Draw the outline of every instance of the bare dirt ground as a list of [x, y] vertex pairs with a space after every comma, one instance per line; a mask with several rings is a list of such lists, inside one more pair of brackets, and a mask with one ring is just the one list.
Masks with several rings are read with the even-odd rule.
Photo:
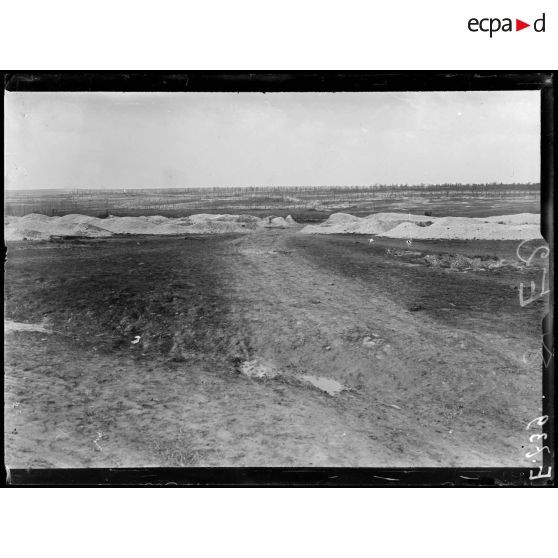
[[[533, 466], [524, 456], [529, 445], [526, 424], [541, 414], [541, 362], [532, 356], [540, 346], [540, 328], [547, 301], [520, 308], [516, 287], [539, 276], [531, 269], [505, 267], [491, 271], [457, 271], [426, 265], [417, 254], [387, 255], [388, 247], [421, 253], [481, 251], [501, 257], [513, 257], [516, 243], [421, 242], [409, 248], [404, 241], [385, 240], [369, 245], [365, 238], [308, 236], [284, 229], [241, 236], [100, 239], [81, 243], [10, 243], [6, 271], [6, 319], [41, 325], [46, 331], [22, 331], [12, 327], [6, 332], [5, 422], [6, 464], [13, 467], [235, 466], [376, 466], [380, 467], [459, 466]], [[243, 362], [260, 359], [280, 374], [274, 378], [254, 379], [239, 373]], [[302, 381], [306, 374], [337, 380], [347, 388], [334, 397]]]

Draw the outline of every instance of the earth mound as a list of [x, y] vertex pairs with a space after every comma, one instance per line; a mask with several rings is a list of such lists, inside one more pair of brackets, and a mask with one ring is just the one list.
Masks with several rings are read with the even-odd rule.
[[362, 218], [342, 213], [331, 214], [327, 220], [318, 225], [309, 225], [303, 228], [301, 232], [307, 234], [357, 234], [376, 235], [389, 238], [487, 240], [513, 240], [536, 239], [541, 238], [540, 229], [540, 216], [536, 214], [525, 213], [513, 215], [505, 215], [480, 218], [458, 217], [437, 217], [399, 213], [377, 213]]
[[[516, 240], [537, 239], [541, 237], [539, 224], [514, 224], [514, 220], [508, 218], [511, 216], [495, 216], [485, 219], [458, 217], [445, 217], [432, 222], [429, 226], [419, 226], [415, 223], [404, 222], [390, 230], [378, 235], [383, 237], [396, 238], [466, 240]], [[524, 220], [524, 217], [517, 220]]]
[[169, 218], [160, 216], [117, 217], [112, 215], [104, 219], [78, 214], [70, 214], [59, 217], [50, 217], [39, 214], [29, 214], [22, 217], [5, 217], [5, 239], [9, 241], [30, 240], [46, 240], [52, 237], [79, 236], [94, 238], [118, 235], [166, 235], [244, 233], [252, 232], [262, 228], [285, 228], [297, 225], [292, 218], [272, 217], [263, 219], [250, 215], [208, 214], [200, 214], [178, 218]]
[[379, 234], [388, 230], [406, 221], [419, 222], [423, 221], [427, 218], [422, 215], [414, 215], [407, 213], [401, 213], [385, 212], [381, 213], [372, 214], [366, 217], [357, 217], [349, 214], [341, 213], [334, 213], [325, 221], [318, 225], [309, 225], [303, 228], [301, 232], [307, 234]]

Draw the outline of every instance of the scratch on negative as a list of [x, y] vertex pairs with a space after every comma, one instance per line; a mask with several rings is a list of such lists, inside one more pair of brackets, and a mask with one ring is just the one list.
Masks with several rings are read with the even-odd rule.
[[386, 477], [377, 476], [373, 475], [374, 478], [376, 478], [391, 481], [399, 481], [399, 479], [390, 478]]
[[479, 478], [477, 477], [469, 477], [461, 475], [460, 474], [460, 478], [466, 479], [469, 480], [479, 480]]

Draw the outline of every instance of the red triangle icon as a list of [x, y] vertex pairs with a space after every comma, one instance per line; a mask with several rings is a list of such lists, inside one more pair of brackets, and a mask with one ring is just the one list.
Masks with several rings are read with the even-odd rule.
[[516, 31], [519, 31], [526, 28], [530, 26], [531, 25], [522, 21], [523, 20], [516, 19]]

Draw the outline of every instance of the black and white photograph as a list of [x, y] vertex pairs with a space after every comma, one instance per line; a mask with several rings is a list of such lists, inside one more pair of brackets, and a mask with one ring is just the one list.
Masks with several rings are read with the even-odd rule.
[[[4, 322], [4, 457], [7, 471], [152, 469], [213, 470], [218, 483], [218, 468], [374, 469], [377, 482], [387, 485], [400, 479], [382, 469], [524, 469], [520, 482], [554, 477], [549, 416], [554, 416], [544, 388], [544, 371], [553, 365], [551, 290], [553, 275], [552, 213], [543, 186], [546, 114], [540, 87], [523, 85], [454, 87], [451, 80], [424, 87], [401, 72], [397, 88], [350, 85], [291, 88], [273, 74], [256, 74], [254, 89], [236, 85], [243, 77], [222, 78], [220, 87], [195, 87], [185, 74], [183, 90], [129, 87], [130, 80], [113, 74], [110, 88], [91, 87], [92, 79], [71, 74], [82, 86], [65, 87], [64, 74], [46, 81], [18, 76], [4, 90], [4, 223], [5, 255]], [[476, 476], [462, 472], [463, 484]]]

